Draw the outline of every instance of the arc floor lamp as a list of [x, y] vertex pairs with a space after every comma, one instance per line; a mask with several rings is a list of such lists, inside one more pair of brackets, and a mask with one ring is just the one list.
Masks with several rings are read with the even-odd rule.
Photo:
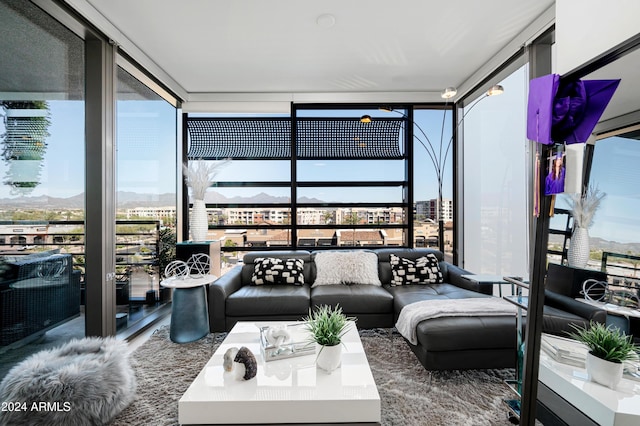
[[[414, 137], [426, 151], [436, 174], [438, 189], [436, 212], [438, 227], [438, 240], [439, 250], [444, 253], [444, 236], [443, 199], [442, 195], [443, 189], [444, 170], [456, 131], [463, 122], [465, 118], [471, 110], [485, 98], [502, 94], [505, 89], [500, 85], [493, 85], [485, 94], [474, 101], [466, 110], [454, 127], [454, 131], [450, 139], [445, 144], [444, 137], [444, 130], [446, 113], [446, 109], [444, 110], [439, 145], [434, 145], [426, 133], [415, 121], [411, 120], [414, 127], [419, 130], [419, 134], [413, 132]], [[457, 94], [457, 89], [453, 87], [448, 87], [441, 92], [441, 97], [447, 102]], [[388, 107], [379, 108], [384, 111], [397, 113], [409, 122], [409, 118], [404, 112]], [[367, 115], [361, 117], [362, 122], [371, 122], [372, 118]]]

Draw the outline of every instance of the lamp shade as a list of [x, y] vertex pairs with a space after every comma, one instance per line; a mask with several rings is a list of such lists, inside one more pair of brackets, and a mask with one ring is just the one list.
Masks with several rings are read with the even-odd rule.
[[449, 99], [453, 97], [457, 94], [457, 89], [454, 87], [446, 87], [441, 93], [441, 97], [444, 99]]
[[495, 96], [500, 95], [504, 93], [504, 87], [500, 85], [493, 85], [487, 92], [487, 96]]

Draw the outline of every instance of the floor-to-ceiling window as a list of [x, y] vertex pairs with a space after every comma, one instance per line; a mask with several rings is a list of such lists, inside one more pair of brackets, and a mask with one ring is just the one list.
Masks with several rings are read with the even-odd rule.
[[[177, 111], [179, 100], [117, 53], [117, 48], [104, 37], [79, 21], [61, 3], [2, 0], [0, 4], [0, 312], [0, 376], [27, 355], [86, 334], [106, 336], [135, 325], [137, 330], [151, 320], [147, 315], [161, 308], [167, 294], [160, 291], [159, 282], [165, 249], [175, 239], [177, 160]], [[116, 202], [110, 196], [118, 191]]]
[[[274, 247], [291, 246], [291, 158], [281, 154], [290, 144], [290, 120], [287, 115], [279, 114], [209, 114], [195, 113], [189, 115], [186, 125], [190, 132], [187, 157], [189, 161], [200, 160], [220, 165], [212, 187], [207, 190], [204, 199], [207, 209], [209, 230], [208, 239], [221, 241], [222, 250], [221, 267], [223, 272], [234, 266], [241, 257], [245, 249], [259, 249], [263, 247]], [[195, 198], [190, 191], [187, 197], [191, 206]], [[193, 131], [203, 137], [197, 143]], [[192, 239], [192, 235], [186, 234], [184, 240]], [[209, 138], [216, 141], [209, 145]], [[224, 163], [227, 158], [232, 161]], [[211, 131], [210, 137], [205, 134]]]
[[480, 98], [477, 104], [473, 100], [463, 111], [464, 146], [462, 150], [463, 176], [464, 264], [465, 268], [476, 273], [519, 276], [527, 279], [529, 272], [529, 252], [528, 225], [532, 212], [528, 211], [527, 177], [530, 172], [526, 166], [529, 162], [528, 142], [525, 137], [525, 120], [528, 80], [526, 67], [521, 67], [499, 83], [504, 87], [503, 95]]
[[452, 162], [453, 158], [453, 148], [451, 114], [451, 109], [416, 108], [413, 115], [414, 125], [413, 163], [415, 216], [414, 225], [414, 246], [419, 247], [423, 246], [440, 248], [440, 238], [443, 239], [443, 248], [448, 260], [452, 260], [454, 219], [453, 184]]
[[118, 329], [130, 327], [152, 313], [166, 301], [160, 287], [163, 269], [167, 261], [158, 256], [166, 242], [176, 232], [176, 175], [175, 171], [177, 160], [177, 108], [144, 84], [121, 66], [117, 70], [116, 145], [116, 290], [117, 318], [116, 325]]
[[[298, 149], [296, 167], [298, 241], [312, 246], [368, 247], [377, 246], [410, 246], [408, 226], [412, 210], [409, 206], [408, 155], [404, 129], [407, 124], [403, 119], [404, 111], [399, 109], [399, 114], [391, 114], [376, 108], [341, 108], [337, 106], [325, 108], [299, 106], [294, 113], [299, 118], [296, 135]], [[321, 145], [323, 149], [311, 153], [305, 145]], [[325, 228], [317, 227], [321, 223]]]
[[637, 185], [640, 180], [640, 172], [637, 166], [640, 160], [640, 131], [631, 128], [617, 135], [597, 140], [595, 144], [591, 169], [588, 185], [599, 190], [605, 195], [599, 208], [594, 215], [593, 225], [589, 230], [591, 253], [587, 268], [606, 270], [612, 282], [621, 282], [636, 288], [640, 285], [640, 226], [637, 213], [640, 209], [640, 199], [638, 198]]
[[3, 361], [0, 366], [0, 377], [4, 376], [7, 368], [30, 352], [73, 337], [84, 337], [82, 294], [84, 267], [84, 134], [85, 83], [84, 64], [85, 48], [82, 40], [30, 2], [5, 0], [0, 3], [0, 187], [0, 350]]
[[[411, 246], [416, 242], [412, 238], [413, 202], [411, 152], [414, 148], [405, 142], [411, 121], [406, 115], [404, 107], [395, 115], [377, 108], [336, 106], [295, 106], [293, 117], [232, 117], [221, 115], [206, 117], [192, 113], [186, 121], [189, 129], [188, 156], [193, 160], [204, 157], [208, 162], [231, 156], [231, 163], [222, 168], [216, 178], [216, 182], [205, 197], [209, 214], [209, 238], [221, 240], [226, 261], [233, 263], [242, 249], [254, 250], [287, 247], [314, 248], [382, 246]], [[425, 234], [426, 224], [421, 224], [420, 246], [428, 244], [425, 235], [437, 236], [435, 221], [431, 219], [429, 232]], [[435, 198], [438, 191], [422, 194], [424, 199]], [[424, 173], [433, 184], [437, 177]], [[438, 111], [438, 126], [443, 116]], [[427, 153], [422, 150], [421, 157], [427, 158]]]

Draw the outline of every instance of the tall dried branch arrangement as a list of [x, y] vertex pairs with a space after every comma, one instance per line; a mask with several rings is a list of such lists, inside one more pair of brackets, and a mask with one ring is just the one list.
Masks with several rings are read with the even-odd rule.
[[207, 189], [215, 182], [215, 178], [222, 167], [226, 166], [231, 160], [227, 159], [215, 161], [207, 161], [200, 159], [199, 160], [189, 161], [188, 164], [183, 166], [186, 185], [191, 188], [193, 198], [203, 200], [205, 196]]
[[598, 189], [591, 186], [589, 186], [583, 194], [575, 194], [569, 195], [569, 203], [573, 215], [575, 227], [589, 228], [592, 224], [594, 215], [599, 207], [602, 200], [606, 195]]

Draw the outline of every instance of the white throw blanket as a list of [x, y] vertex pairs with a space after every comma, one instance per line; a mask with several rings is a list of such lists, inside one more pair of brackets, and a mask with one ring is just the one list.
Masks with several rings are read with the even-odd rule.
[[516, 316], [518, 307], [500, 298], [495, 297], [487, 298], [447, 299], [427, 300], [415, 302], [405, 306], [401, 311], [395, 326], [400, 334], [413, 344], [417, 345], [417, 338], [416, 327], [422, 321], [427, 319], [443, 317], [468, 316]]

